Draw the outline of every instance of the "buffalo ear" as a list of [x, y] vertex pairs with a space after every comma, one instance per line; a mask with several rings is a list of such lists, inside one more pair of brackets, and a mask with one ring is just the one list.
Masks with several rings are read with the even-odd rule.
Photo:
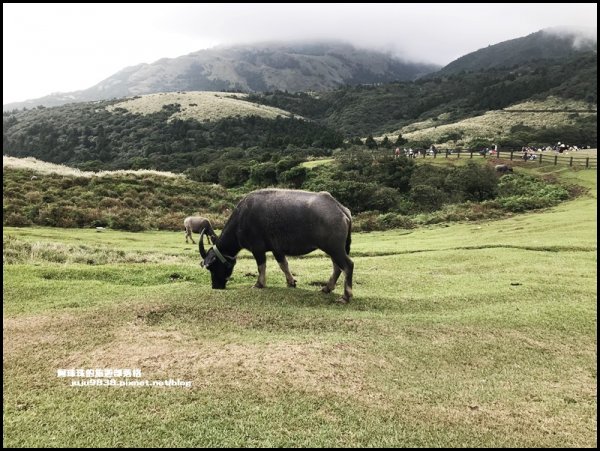
[[203, 266], [207, 269], [208, 269], [215, 263], [216, 259], [216, 255], [212, 254], [206, 258], [205, 259], [202, 263]]

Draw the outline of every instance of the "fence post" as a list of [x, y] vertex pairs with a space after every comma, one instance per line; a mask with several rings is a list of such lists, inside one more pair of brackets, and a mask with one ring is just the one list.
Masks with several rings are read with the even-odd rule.
[[570, 160], [569, 166], [573, 167], [572, 166], [573, 162], [573, 158], [571, 155]]
[[472, 160], [473, 156], [473, 152], [471, 149], [470, 153], [470, 157]]
[[446, 158], [448, 158], [448, 151], [446, 148], [445, 157]]
[[558, 155], [555, 155], [554, 158], [554, 164], [556, 167], [557, 163]]
[[587, 157], [586, 160], [586, 170], [589, 166], [589, 157]]
[[515, 152], [512, 150], [511, 149], [510, 155], [510, 159], [512, 162], [513, 158], [513, 154]]
[[460, 158], [460, 155], [461, 151], [459, 151], [461, 150], [457, 151], [457, 158]]
[[539, 159], [539, 163], [541, 166], [542, 162], [543, 154], [541, 153], [540, 152]]

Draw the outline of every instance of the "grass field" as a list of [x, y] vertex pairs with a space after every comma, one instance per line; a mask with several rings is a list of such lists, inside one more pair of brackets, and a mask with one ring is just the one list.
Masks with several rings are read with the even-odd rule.
[[[506, 220], [353, 235], [354, 297], [348, 306], [333, 302], [342, 293], [340, 282], [335, 294], [320, 294], [318, 284], [328, 279], [332, 264], [322, 253], [289, 260], [299, 288], [286, 289], [284, 277], [273, 258], [267, 262], [267, 289], [251, 289], [258, 272], [249, 253], [242, 253], [226, 291], [211, 291], [209, 272], [200, 268], [197, 246], [185, 244], [183, 232], [132, 232], [27, 228], [4, 228], [4, 259], [3, 438], [5, 447], [105, 446], [294, 447], [388, 446], [403, 447], [596, 447], [597, 389], [596, 369], [597, 227], [596, 172], [553, 168], [558, 177], [590, 188], [589, 194], [541, 213], [520, 215]], [[58, 369], [141, 369], [142, 377], [127, 380], [179, 380], [191, 383], [191, 387], [69, 386], [81, 377], [57, 377]]]

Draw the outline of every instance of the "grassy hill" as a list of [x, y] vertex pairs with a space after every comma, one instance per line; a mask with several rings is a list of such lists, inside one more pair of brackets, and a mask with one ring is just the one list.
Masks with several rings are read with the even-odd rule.
[[173, 230], [183, 230], [183, 219], [187, 216], [197, 215], [210, 217], [215, 227], [220, 227], [235, 204], [236, 197], [219, 185], [195, 182], [179, 174], [163, 173], [156, 171], [108, 171], [97, 173], [85, 172], [63, 166], [49, 164], [32, 159], [22, 160], [4, 156], [3, 181], [3, 224], [24, 226], [34, 224], [59, 227], [106, 227], [136, 231], [152, 229]]
[[274, 119], [278, 116], [285, 117], [292, 117], [292, 113], [276, 108], [248, 102], [244, 100], [248, 94], [237, 93], [209, 92], [175, 92], [151, 94], [124, 100], [107, 106], [107, 111], [112, 112], [118, 109], [123, 109], [131, 113], [147, 115], [160, 112], [170, 105], [179, 105], [179, 109], [168, 117], [168, 122], [177, 119], [182, 120], [193, 119], [200, 122], [212, 122], [231, 117], [239, 117], [256, 116], [270, 119]]
[[[554, 144], [558, 141], [567, 142], [579, 146], [595, 142], [594, 136], [583, 130], [573, 136], [571, 130], [567, 137], [565, 131], [578, 128], [582, 124], [595, 124], [597, 119], [596, 106], [582, 101], [570, 100], [554, 97], [550, 97], [542, 101], [533, 100], [516, 104], [501, 110], [493, 110], [481, 115], [465, 119], [453, 123], [439, 124], [445, 120], [444, 116], [412, 124], [388, 134], [393, 137], [400, 134], [411, 142], [428, 142], [440, 146], [452, 148], [467, 146], [475, 140], [489, 140], [495, 143], [504, 143], [516, 141], [519, 132], [528, 131], [533, 132], [541, 130], [549, 136], [553, 132], [557, 139], [553, 140]], [[523, 144], [532, 144], [531, 141]]]
[[[87, 228], [99, 226], [132, 231], [153, 230], [181, 230], [184, 217], [196, 214], [210, 218], [215, 228], [220, 228], [237, 201], [246, 193], [259, 188], [275, 186], [328, 192], [353, 211], [353, 230], [383, 230], [400, 227], [410, 229], [422, 224], [442, 223], [499, 217], [552, 206], [580, 194], [578, 190], [559, 184], [552, 178], [531, 177], [524, 166], [508, 177], [500, 177], [492, 167], [502, 160], [486, 159], [464, 161], [439, 159], [417, 160], [406, 158], [393, 159], [388, 155], [375, 156], [362, 148], [352, 148], [349, 152], [337, 153], [334, 159], [308, 161], [285, 158], [276, 164], [270, 161], [249, 166], [246, 180], [234, 179], [244, 171], [243, 162], [223, 167], [218, 174], [223, 182], [234, 181], [229, 191], [220, 185], [196, 181], [184, 175], [143, 170], [88, 172], [29, 159], [4, 157], [3, 184], [3, 226], [26, 226], [37, 225]], [[201, 178], [209, 174], [192, 174]]]
[[185, 92], [150, 95], [130, 99], [72, 104], [53, 108], [42, 108], [3, 114], [3, 154], [18, 157], [33, 157], [46, 161], [74, 166], [84, 170], [147, 169], [182, 172], [211, 162], [225, 156], [227, 161], [231, 160], [228, 154], [237, 155], [234, 159], [244, 158], [261, 160], [271, 158], [269, 153], [325, 155], [342, 144], [343, 138], [339, 133], [323, 125], [282, 110], [245, 101], [242, 94]]
[[[552, 170], [555, 177], [591, 188], [589, 194], [546, 211], [501, 220], [364, 234], [354, 233], [351, 255], [355, 262], [353, 303], [343, 306], [333, 302], [338, 294], [323, 295], [317, 286], [329, 277], [332, 262], [320, 253], [289, 260], [299, 288], [288, 289], [275, 261], [269, 256], [266, 290], [251, 289], [257, 274], [254, 259], [243, 251], [226, 290], [211, 290], [209, 272], [198, 267], [198, 248], [184, 243], [183, 234], [165, 231], [137, 233], [5, 227], [3, 232], [4, 442], [7, 446], [318, 447], [596, 447], [597, 391], [597, 207], [595, 171]], [[149, 381], [149, 386], [70, 386], [85, 377], [58, 377], [58, 370], [141, 369], [141, 376], [128, 381]], [[158, 386], [153, 383], [172, 379], [192, 386]]]

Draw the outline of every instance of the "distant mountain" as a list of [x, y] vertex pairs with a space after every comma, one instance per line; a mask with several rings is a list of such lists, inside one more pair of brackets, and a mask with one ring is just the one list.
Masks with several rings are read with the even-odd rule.
[[423, 75], [437, 70], [440, 66], [404, 61], [384, 53], [356, 48], [348, 44], [328, 42], [313, 43], [274, 43], [214, 48], [200, 51], [176, 58], [164, 58], [150, 64], [141, 64], [126, 68], [88, 89], [66, 93], [57, 93], [37, 99], [3, 105], [3, 111], [26, 107], [30, 108], [38, 105], [55, 106], [73, 102], [98, 100], [153, 93], [175, 91], [215, 91], [234, 90], [248, 92], [257, 92], [279, 90], [292, 92], [329, 90], [345, 85], [367, 84], [413, 80]]
[[434, 75], [436, 76], [454, 74], [464, 71], [475, 71], [493, 68], [510, 67], [523, 64], [534, 60], [549, 59], [565, 59], [576, 53], [584, 51], [597, 50], [597, 37], [586, 36], [571, 30], [545, 29], [531, 34], [527, 36], [498, 43], [465, 55], [450, 63]]
[[481, 115], [491, 110], [500, 110], [530, 100], [542, 101], [550, 96], [581, 101], [594, 106], [597, 102], [597, 53], [593, 51], [575, 53], [568, 57], [557, 59], [540, 59], [512, 67], [463, 72], [446, 76], [437, 73], [420, 78], [412, 82], [395, 82], [381, 85], [345, 87], [322, 93], [318, 96], [280, 92], [265, 94], [250, 94], [249, 100], [281, 109], [293, 114], [317, 121], [350, 137], [389, 134], [417, 122], [432, 121], [432, 127], [455, 122], [471, 117]]

